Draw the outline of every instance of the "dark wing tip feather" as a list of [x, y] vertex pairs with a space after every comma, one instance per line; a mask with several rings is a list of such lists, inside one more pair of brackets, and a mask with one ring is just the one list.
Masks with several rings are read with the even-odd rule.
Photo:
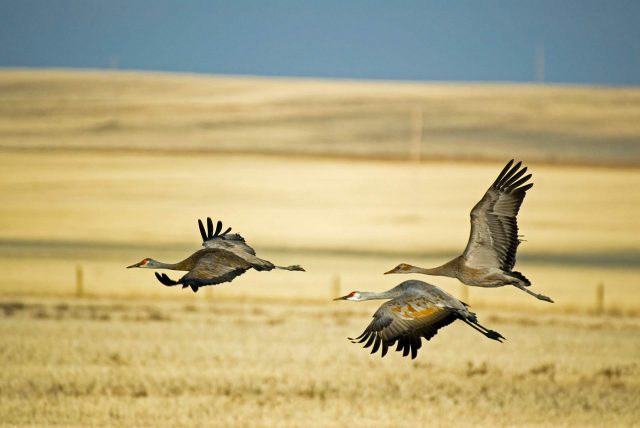
[[207, 235], [208, 239], [214, 238], [213, 237], [213, 223], [210, 217], [207, 217]]
[[376, 353], [380, 347], [382, 339], [381, 338], [379, 335], [376, 335], [375, 341], [371, 353], [372, 354]]
[[527, 169], [527, 167], [526, 167], [518, 171], [517, 171], [517, 172], [507, 180], [505, 180], [502, 184], [501, 188], [506, 190], [508, 191], [514, 187], [513, 184], [518, 180], [526, 173]]
[[387, 353], [389, 345], [388, 345], [386, 341], [382, 341], [382, 345], [381, 358], [385, 356]]
[[532, 176], [532, 174], [528, 174], [517, 181], [510, 183], [507, 187], [507, 192], [510, 192], [517, 191], [519, 187], [528, 181]]
[[351, 337], [347, 338], [352, 341], [356, 341], [362, 338], [367, 332], [367, 330], [365, 330], [361, 335], [355, 338], [349, 338]]
[[154, 272], [155, 275], [158, 280], [158, 281], [167, 286], [170, 286], [177, 285], [179, 282], [172, 280], [165, 274], [159, 274], [158, 272]]
[[202, 237], [203, 242], [208, 240], [206, 239], [208, 239], [206, 231], [202, 222], [199, 218], [198, 220], [198, 224], [200, 233]]
[[510, 181], [516, 177], [516, 180], [519, 176], [519, 170], [521, 163], [520, 161], [514, 165], [501, 179], [496, 185], [495, 187], [499, 190], [503, 190]]
[[515, 159], [511, 159], [505, 166], [502, 170], [493, 184], [493, 186], [497, 186], [498, 184], [502, 179], [513, 163]]
[[408, 356], [411, 350], [411, 347], [409, 343], [407, 342], [406, 341], [403, 345], [403, 352], [402, 356], [404, 357]]
[[369, 338], [365, 345], [362, 347], [367, 348], [372, 345], [377, 336], [376, 334], [372, 332], [368, 337]]
[[521, 187], [518, 189], [517, 190], [522, 192], [526, 192], [528, 190], [533, 187], [534, 183], [530, 183], [526, 185]]
[[225, 231], [221, 233], [223, 225], [219, 219], [216, 224], [215, 231], [214, 228], [213, 221], [211, 217], [207, 217], [207, 224], [206, 231], [202, 221], [198, 220], [199, 229], [203, 239], [203, 241], [208, 241], [215, 238], [224, 236], [229, 233], [233, 229], [229, 226]]

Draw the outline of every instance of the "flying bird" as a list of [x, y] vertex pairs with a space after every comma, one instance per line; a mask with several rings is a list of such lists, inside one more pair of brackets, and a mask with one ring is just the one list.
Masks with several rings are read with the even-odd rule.
[[348, 338], [353, 343], [364, 343], [364, 349], [373, 345], [372, 354], [381, 349], [381, 357], [385, 356], [389, 348], [397, 343], [396, 351], [402, 351], [405, 357], [411, 354], [411, 358], [415, 359], [422, 344], [422, 337], [428, 341], [442, 328], [457, 320], [461, 320], [487, 337], [500, 342], [505, 339], [500, 333], [486, 328], [479, 324], [475, 315], [467, 309], [467, 305], [435, 286], [422, 281], [414, 280], [408, 280], [387, 291], [378, 293], [374, 292], [354, 291], [345, 296], [334, 299], [358, 301], [380, 299], [391, 299], [379, 307], [373, 315], [373, 319], [361, 335], [355, 338]]
[[190, 287], [196, 293], [199, 287], [218, 284], [230, 281], [252, 268], [258, 271], [269, 271], [273, 269], [280, 269], [292, 271], [305, 271], [300, 265], [294, 265], [285, 267], [277, 266], [266, 260], [257, 257], [254, 249], [238, 234], [230, 234], [230, 227], [221, 233], [222, 223], [218, 220], [215, 231], [211, 218], [207, 218], [207, 227], [206, 230], [201, 220], [197, 220], [205, 248], [197, 251], [183, 261], [176, 263], [163, 263], [150, 258], [145, 258], [140, 262], [127, 267], [132, 268], [166, 269], [189, 272], [176, 281], [163, 274], [155, 273], [156, 279], [166, 286], [182, 285], [182, 288]]
[[479, 202], [474, 207], [471, 212], [471, 230], [469, 239], [463, 254], [439, 267], [431, 268], [423, 268], [403, 263], [385, 273], [416, 273], [457, 278], [466, 285], [482, 287], [496, 287], [512, 285], [541, 300], [553, 302], [552, 298], [527, 290], [531, 283], [522, 273], [513, 270], [516, 260], [516, 251], [521, 241], [518, 232], [517, 215], [527, 191], [532, 187], [533, 183], [527, 183], [532, 175], [525, 175], [527, 167], [521, 168], [521, 161], [514, 165], [514, 160], [510, 160]]

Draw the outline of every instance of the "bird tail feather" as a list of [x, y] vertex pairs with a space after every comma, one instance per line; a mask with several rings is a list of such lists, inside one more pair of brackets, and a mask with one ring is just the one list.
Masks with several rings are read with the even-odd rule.
[[509, 272], [508, 275], [521, 281], [522, 285], [526, 286], [530, 286], [532, 284], [531, 283], [522, 273], [515, 271], [511, 271], [513, 272]]

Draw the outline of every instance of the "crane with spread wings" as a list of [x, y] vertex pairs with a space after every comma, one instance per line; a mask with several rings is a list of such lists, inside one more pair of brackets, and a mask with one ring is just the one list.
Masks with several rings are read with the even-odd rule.
[[229, 282], [252, 268], [258, 271], [269, 271], [275, 269], [280, 269], [292, 271], [305, 271], [300, 265], [285, 266], [277, 266], [266, 260], [257, 257], [254, 249], [248, 245], [242, 236], [236, 233], [230, 234], [230, 227], [221, 233], [222, 223], [218, 220], [215, 231], [211, 218], [207, 218], [207, 228], [205, 229], [203, 222], [198, 220], [199, 228], [205, 248], [197, 251], [185, 259], [177, 263], [163, 263], [150, 258], [145, 258], [140, 262], [127, 267], [132, 268], [166, 269], [188, 272], [178, 280], [173, 280], [165, 274], [155, 273], [156, 279], [166, 286], [182, 285], [182, 288], [190, 287], [196, 293], [199, 287]]
[[471, 212], [471, 230], [469, 239], [463, 254], [444, 264], [434, 268], [423, 268], [404, 263], [385, 273], [416, 273], [457, 278], [466, 285], [484, 287], [496, 287], [512, 285], [541, 300], [553, 302], [550, 297], [526, 289], [532, 284], [522, 273], [513, 270], [516, 260], [516, 252], [521, 240], [518, 231], [517, 215], [528, 190], [532, 187], [533, 183], [527, 183], [532, 175], [524, 175], [527, 171], [527, 167], [521, 168], [522, 162], [513, 165], [514, 160], [510, 160], [479, 202], [474, 207]]
[[411, 354], [412, 359], [416, 358], [418, 351], [422, 345], [422, 337], [428, 341], [435, 336], [438, 330], [457, 320], [462, 321], [489, 338], [500, 342], [505, 339], [500, 333], [486, 328], [479, 324], [475, 315], [467, 309], [467, 305], [435, 286], [422, 281], [410, 280], [404, 282], [389, 290], [378, 293], [374, 292], [354, 291], [345, 296], [333, 300], [340, 300], [361, 301], [379, 299], [391, 299], [381, 305], [373, 315], [373, 319], [361, 335], [355, 338], [348, 338], [354, 343], [364, 343], [364, 349], [373, 345], [372, 354], [381, 349], [381, 357], [385, 356], [389, 348], [397, 344], [396, 351], [402, 351], [404, 356]]

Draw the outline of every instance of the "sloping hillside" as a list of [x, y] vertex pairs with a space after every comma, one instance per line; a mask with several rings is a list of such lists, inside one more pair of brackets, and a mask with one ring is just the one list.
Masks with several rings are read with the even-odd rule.
[[41, 148], [275, 153], [290, 155], [320, 155], [378, 158], [410, 158], [501, 159], [517, 156], [533, 161], [640, 165], [640, 89], [518, 85], [394, 83], [224, 77], [147, 73], [47, 70], [2, 70], [0, 74], [0, 148]]

